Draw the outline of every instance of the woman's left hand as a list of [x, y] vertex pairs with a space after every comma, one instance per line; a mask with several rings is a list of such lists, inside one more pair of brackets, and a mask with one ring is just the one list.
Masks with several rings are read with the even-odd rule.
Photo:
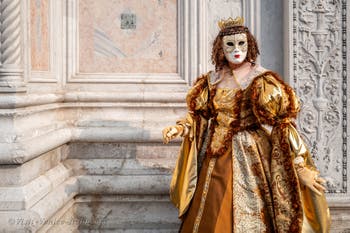
[[312, 190], [314, 192], [319, 195], [321, 195], [326, 189], [323, 185], [327, 182], [322, 178], [319, 177], [319, 172], [312, 170], [304, 166], [305, 167], [300, 167], [296, 169], [299, 179], [300, 183], [306, 186]]

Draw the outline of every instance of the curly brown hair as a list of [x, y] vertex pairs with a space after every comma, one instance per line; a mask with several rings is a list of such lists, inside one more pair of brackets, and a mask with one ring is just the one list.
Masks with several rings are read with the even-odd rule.
[[247, 55], [245, 59], [245, 61], [255, 64], [256, 59], [259, 54], [260, 54], [258, 46], [256, 40], [247, 27], [243, 26], [233, 26], [235, 27], [230, 27], [224, 28], [219, 32], [213, 44], [211, 59], [213, 64], [215, 65], [215, 69], [216, 71], [221, 70], [224, 66], [228, 66], [228, 62], [224, 54], [224, 52], [222, 46], [222, 38], [227, 35], [232, 35], [237, 34], [244, 33], [247, 35], [248, 47]]

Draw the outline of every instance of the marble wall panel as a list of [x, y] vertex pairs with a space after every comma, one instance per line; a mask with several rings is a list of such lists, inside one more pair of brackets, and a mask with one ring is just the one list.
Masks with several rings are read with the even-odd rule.
[[230, 17], [234, 18], [238, 16], [243, 16], [242, 7], [242, 0], [207, 0], [206, 3], [206, 9], [208, 13], [207, 23], [208, 25], [208, 29], [207, 40], [209, 44], [208, 53], [207, 52], [208, 64], [209, 70], [214, 68], [210, 60], [211, 55], [212, 45], [219, 31], [218, 21], [222, 19], [226, 19]]
[[30, 0], [30, 24], [31, 56], [31, 69], [35, 71], [49, 71], [50, 67], [50, 57], [49, 26], [49, 0]]
[[113, 1], [105, 0], [98, 1], [90, 0], [81, 0], [78, 7], [79, 9], [79, 72], [84, 73], [177, 73], [177, 0], [117, 0]]
[[268, 69], [272, 70], [280, 74], [283, 78], [288, 79], [282, 75], [284, 75], [283, 71], [284, 60], [283, 35], [283, 1], [277, 0], [267, 0], [261, 2], [261, 33], [260, 42], [258, 39], [258, 44], [260, 52], [260, 61], [261, 65]]

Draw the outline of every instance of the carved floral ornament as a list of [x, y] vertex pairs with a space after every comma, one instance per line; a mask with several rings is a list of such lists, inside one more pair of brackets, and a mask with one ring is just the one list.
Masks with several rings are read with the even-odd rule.
[[346, 132], [347, 101], [346, 94], [347, 85], [346, 78], [346, 0], [318, 0], [314, 1], [308, 0], [293, 0], [293, 78], [292, 82], [300, 97], [303, 105], [298, 124], [306, 141], [311, 149], [314, 158], [321, 171], [321, 175], [325, 177], [327, 181], [328, 190], [333, 193], [342, 193], [347, 192], [346, 179], [346, 158], [347, 154], [346, 147], [347, 143]]

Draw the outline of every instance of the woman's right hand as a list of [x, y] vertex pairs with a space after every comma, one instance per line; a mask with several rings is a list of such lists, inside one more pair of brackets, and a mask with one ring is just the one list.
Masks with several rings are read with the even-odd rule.
[[169, 141], [183, 134], [184, 129], [182, 125], [176, 125], [174, 126], [169, 126], [163, 129], [162, 133], [163, 135], [163, 140], [164, 144], [170, 143], [169, 142]]

